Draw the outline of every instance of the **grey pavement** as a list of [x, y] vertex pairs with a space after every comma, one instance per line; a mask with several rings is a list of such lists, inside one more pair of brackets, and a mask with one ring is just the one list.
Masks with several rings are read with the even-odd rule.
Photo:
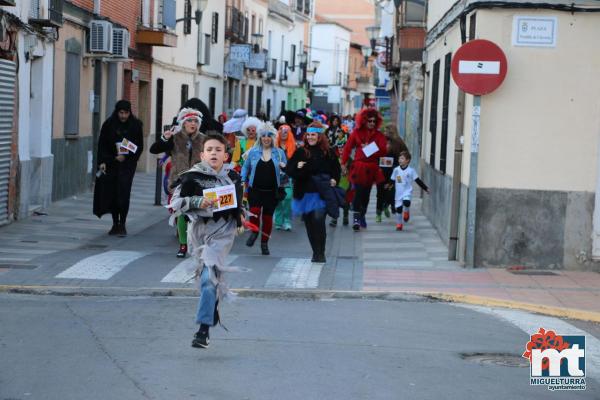
[[0, 399], [28, 400], [163, 399], [246, 399], [250, 400], [365, 399], [592, 399], [600, 398], [598, 382], [588, 378], [586, 392], [551, 392], [543, 387], [530, 387], [527, 361], [519, 357], [528, 338], [526, 333], [499, 319], [464, 308], [441, 303], [349, 300], [307, 301], [244, 299], [223, 306], [223, 317], [229, 333], [219, 327], [211, 330], [210, 349], [191, 349], [196, 301], [190, 298], [150, 298], [144, 297], [74, 298], [2, 294], [0, 298]]
[[[76, 249], [103, 237], [113, 224], [110, 215], [105, 215], [101, 220], [92, 214], [93, 192], [88, 192], [52, 203], [50, 207], [43, 211], [44, 215], [33, 215], [26, 219], [17, 221], [8, 225], [0, 227], [0, 268], [27, 268], [33, 259], [51, 254], [61, 250]], [[137, 173], [134, 179], [131, 197], [131, 204], [128, 220], [128, 230], [130, 234], [135, 234], [145, 229], [163, 217], [159, 207], [153, 205], [154, 201], [154, 189], [155, 175], [145, 173]]]

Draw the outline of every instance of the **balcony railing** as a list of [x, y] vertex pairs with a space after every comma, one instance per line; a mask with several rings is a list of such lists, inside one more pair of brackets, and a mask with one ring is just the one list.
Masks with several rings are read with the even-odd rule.
[[225, 37], [232, 42], [237, 43], [246, 43], [248, 40], [248, 20], [240, 10], [232, 6], [228, 6], [227, 9], [226, 18]]

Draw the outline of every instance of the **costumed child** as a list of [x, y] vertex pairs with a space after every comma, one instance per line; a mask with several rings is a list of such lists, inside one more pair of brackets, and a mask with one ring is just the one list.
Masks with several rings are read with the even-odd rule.
[[401, 232], [403, 229], [403, 222], [405, 223], [409, 222], [410, 214], [409, 210], [411, 203], [413, 188], [413, 182], [417, 183], [426, 193], [429, 193], [429, 189], [425, 184], [418, 176], [417, 172], [413, 168], [409, 166], [411, 156], [409, 152], [401, 152], [398, 160], [399, 164], [392, 172], [391, 178], [395, 183], [395, 196], [396, 218], [397, 219], [396, 230]]
[[[226, 266], [226, 258], [230, 251], [236, 234], [243, 231], [242, 187], [240, 176], [225, 162], [228, 158], [227, 149], [227, 141], [222, 135], [210, 133], [205, 138], [201, 155], [202, 161], [181, 175], [174, 193], [172, 202], [169, 206], [175, 211], [174, 216], [183, 217], [189, 219], [188, 234], [189, 252], [198, 265], [200, 281], [200, 296], [196, 319], [199, 329], [196, 333], [192, 342], [192, 347], [205, 348], [209, 347], [209, 328], [220, 322], [219, 305], [224, 298], [231, 295], [224, 279], [224, 272], [239, 271], [239, 268]], [[222, 192], [217, 196], [214, 189], [218, 189]]]
[[[282, 174], [280, 187], [285, 191], [285, 197], [278, 204], [274, 216], [275, 228], [278, 230], [292, 231], [292, 200], [293, 194], [292, 185], [292, 181], [287, 174]], [[290, 126], [286, 124], [283, 124], [279, 127], [275, 142], [275, 146], [284, 151], [288, 160], [291, 158], [296, 150], [296, 142]]]

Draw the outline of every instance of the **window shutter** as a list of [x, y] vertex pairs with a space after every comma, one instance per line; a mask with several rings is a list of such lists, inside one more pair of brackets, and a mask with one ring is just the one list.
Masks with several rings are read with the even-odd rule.
[[184, 22], [183, 33], [187, 35], [187, 34], [191, 34], [192, 20], [192, 7], [191, 0], [185, 0], [184, 9]]
[[219, 19], [219, 15], [217, 12], [213, 12], [212, 19], [212, 32], [211, 30], [212, 43], [217, 43], [218, 41], [218, 31]]
[[176, 26], [176, 0], [163, 0], [163, 25], [166, 27], [174, 30]]
[[67, 77], [65, 85], [65, 112], [64, 131], [65, 135], [77, 135], [79, 132], [79, 114], [80, 92], [80, 63], [81, 65], [80, 55], [76, 53], [66, 52], [66, 77]]
[[210, 63], [210, 59], [211, 53], [210, 55], [211, 45], [211, 35], [205, 34], [205, 40], [204, 44], [205, 50], [205, 56], [204, 63], [205, 65], [209, 65]]

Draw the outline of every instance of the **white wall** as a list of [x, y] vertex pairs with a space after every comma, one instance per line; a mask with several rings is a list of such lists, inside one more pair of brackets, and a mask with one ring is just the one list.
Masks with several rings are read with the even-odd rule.
[[338, 73], [340, 72], [346, 76], [348, 73], [350, 40], [351, 32], [334, 24], [316, 23], [312, 28], [312, 37], [311, 42], [312, 60], [319, 60], [320, 64], [313, 79], [313, 86], [322, 85], [336, 85]]

